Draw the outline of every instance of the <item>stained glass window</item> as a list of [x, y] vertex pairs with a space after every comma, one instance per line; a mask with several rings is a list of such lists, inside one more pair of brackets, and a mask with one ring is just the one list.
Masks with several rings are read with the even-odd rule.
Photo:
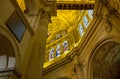
[[90, 18], [93, 18], [93, 10], [88, 10], [88, 15], [89, 13]]
[[68, 42], [66, 40], [63, 44], [64, 52], [68, 51]]
[[84, 31], [83, 27], [80, 23], [79, 28], [79, 32], [81, 36], [83, 35]]
[[59, 57], [61, 55], [60, 46], [61, 45], [57, 45], [56, 50], [56, 57]]
[[90, 24], [89, 23], [88, 20], [86, 16], [83, 16], [83, 20], [86, 27]]
[[54, 49], [53, 47], [50, 51], [49, 56], [49, 61], [54, 59]]

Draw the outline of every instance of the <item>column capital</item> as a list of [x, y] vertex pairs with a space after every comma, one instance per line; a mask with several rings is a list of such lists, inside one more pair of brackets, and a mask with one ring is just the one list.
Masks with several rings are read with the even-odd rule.
[[50, 19], [51, 17], [50, 11], [45, 10], [41, 10], [43, 16], [48, 16]]
[[50, 20], [49, 21], [50, 23], [51, 21], [50, 17], [51, 19], [51, 15], [49, 11], [41, 10], [41, 19], [44, 19], [42, 18], [46, 19], [45, 18]]

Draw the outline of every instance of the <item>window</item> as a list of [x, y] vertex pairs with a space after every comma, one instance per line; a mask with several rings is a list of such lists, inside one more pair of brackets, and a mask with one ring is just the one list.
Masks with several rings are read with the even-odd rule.
[[88, 20], [86, 16], [83, 16], [84, 25], [87, 27], [89, 24]]
[[6, 24], [7, 24], [7, 26], [16, 38], [19, 42], [21, 41], [26, 29], [26, 27], [22, 19], [19, 15], [17, 11], [14, 11], [14, 12], [8, 20]]
[[89, 13], [90, 18], [93, 18], [93, 10], [88, 10], [88, 15]]
[[66, 40], [63, 44], [64, 52], [68, 51], [68, 42]]
[[80, 23], [79, 28], [79, 32], [81, 36], [83, 35], [84, 31], [83, 27]]
[[61, 55], [60, 46], [61, 45], [57, 45], [56, 50], [56, 57], [59, 57]]
[[49, 61], [54, 59], [54, 49], [53, 47], [50, 51], [49, 56]]

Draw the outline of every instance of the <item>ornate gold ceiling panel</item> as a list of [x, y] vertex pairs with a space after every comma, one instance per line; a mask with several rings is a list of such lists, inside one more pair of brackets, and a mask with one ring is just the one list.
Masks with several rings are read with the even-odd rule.
[[80, 10], [57, 10], [57, 16], [52, 16], [51, 21], [52, 19], [52, 23], [49, 23], [48, 28], [48, 33], [47, 44], [49, 44], [51, 40], [55, 38], [57, 34], [58, 34], [62, 31], [68, 31], [70, 28], [75, 26], [75, 22], [78, 18], [78, 17], [80, 14]]

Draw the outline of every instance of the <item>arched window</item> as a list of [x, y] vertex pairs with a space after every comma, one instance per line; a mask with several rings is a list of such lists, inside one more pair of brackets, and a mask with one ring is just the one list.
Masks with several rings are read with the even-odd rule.
[[53, 47], [50, 51], [49, 56], [49, 61], [53, 60], [54, 58], [54, 49]]
[[86, 16], [83, 16], [83, 21], [86, 28], [89, 24], [88, 20]]
[[61, 44], [57, 45], [56, 50], [56, 57], [59, 57], [61, 54], [60, 45]]
[[64, 52], [68, 51], [68, 42], [66, 41], [64, 41], [63, 46]]
[[80, 29], [78, 29], [81, 36], [83, 35], [84, 31], [83, 26], [80, 24], [78, 28]]
[[93, 10], [88, 10], [89, 17], [92, 18], [93, 18]]

